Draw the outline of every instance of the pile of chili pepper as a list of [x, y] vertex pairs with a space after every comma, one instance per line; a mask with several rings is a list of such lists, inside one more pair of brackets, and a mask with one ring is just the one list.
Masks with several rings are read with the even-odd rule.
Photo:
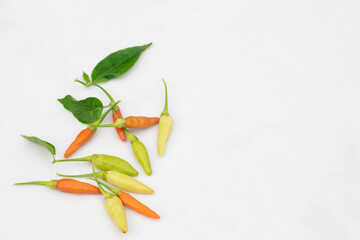
[[[123, 117], [119, 107], [120, 101], [116, 101], [100, 84], [119, 77], [130, 69], [141, 55], [151, 44], [133, 47], [120, 50], [109, 55], [99, 62], [92, 71], [91, 77], [83, 71], [83, 81], [76, 79], [74, 80], [86, 87], [94, 86], [101, 90], [108, 98], [110, 103], [104, 106], [102, 102], [94, 96], [81, 100], [77, 100], [69, 94], [58, 101], [73, 114], [75, 118], [87, 126], [76, 137], [64, 153], [64, 159], [55, 159], [56, 149], [52, 144], [34, 136], [22, 136], [32, 142], [40, 145], [49, 150], [53, 157], [52, 163], [82, 161], [91, 163], [91, 172], [73, 175], [56, 174], [64, 178], [47, 181], [35, 181], [18, 183], [14, 185], [41, 185], [67, 193], [80, 194], [102, 194], [105, 198], [105, 208], [108, 214], [113, 220], [116, 226], [125, 234], [128, 230], [124, 205], [147, 217], [159, 219], [159, 215], [139, 201], [127, 192], [147, 194], [153, 194], [154, 190], [134, 178], [140, 173], [128, 162], [120, 157], [103, 154], [93, 154], [88, 156], [69, 159], [76, 151], [92, 138], [99, 128], [113, 127], [120, 139], [124, 142], [128, 139], [135, 157], [147, 175], [152, 175], [151, 164], [147, 150], [143, 142], [128, 130], [134, 128], [146, 128], [158, 124], [158, 136], [157, 145], [159, 157], [163, 156], [164, 152], [172, 127], [173, 122], [168, 111], [168, 95], [166, 81], [162, 79], [165, 89], [165, 103], [164, 108], [159, 117], [131, 116]], [[71, 178], [84, 177], [95, 181], [97, 186]], [[112, 123], [102, 124], [106, 117], [112, 111]], [[103, 113], [104, 108], [108, 109]], [[105, 191], [104, 187], [110, 191]]]

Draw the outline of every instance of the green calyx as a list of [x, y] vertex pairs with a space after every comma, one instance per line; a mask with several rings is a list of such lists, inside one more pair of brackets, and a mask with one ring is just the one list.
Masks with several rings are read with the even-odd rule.
[[[98, 127], [113, 127], [124, 128], [126, 123], [126, 120], [123, 118], [117, 118], [116, 122], [112, 124], [99, 125]], [[117, 116], [116, 113], [115, 116]]]
[[131, 144], [132, 144], [137, 141], [138, 141], [138, 138], [134, 135], [129, 132], [126, 128], [123, 128], [123, 129], [129, 140]]
[[165, 103], [163, 111], [162, 110], [161, 116], [167, 116], [169, 115], [168, 110], [168, 100], [167, 87], [166, 83], [163, 77], [162, 80], [165, 86]]
[[52, 189], [57, 189], [57, 180], [52, 180], [48, 181], [38, 181], [28, 182], [16, 183], [13, 185], [42, 185], [48, 187]]

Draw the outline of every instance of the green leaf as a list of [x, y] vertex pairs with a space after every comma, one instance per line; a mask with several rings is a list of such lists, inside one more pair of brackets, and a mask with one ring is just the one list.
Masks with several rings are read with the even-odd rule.
[[148, 48], [152, 43], [141, 46], [137, 46], [120, 50], [109, 55], [97, 64], [93, 70], [91, 75], [93, 83], [105, 82], [118, 77], [129, 70], [135, 63], [140, 56], [142, 52]]
[[86, 82], [90, 82], [90, 79], [87, 73], [83, 72], [83, 78]]
[[58, 99], [59, 102], [63, 104], [64, 107], [68, 110], [73, 113], [73, 114], [81, 123], [88, 124], [95, 122], [101, 115], [103, 109], [103, 105], [101, 101], [98, 99], [94, 97], [90, 97], [83, 100], [78, 101], [70, 95], [66, 95], [63, 99]]
[[34, 136], [30, 136], [20, 135], [23, 137], [28, 140], [32, 142], [40, 145], [44, 147], [50, 151], [50, 153], [54, 156], [56, 154], [56, 150], [54, 146], [48, 142], [40, 139]]

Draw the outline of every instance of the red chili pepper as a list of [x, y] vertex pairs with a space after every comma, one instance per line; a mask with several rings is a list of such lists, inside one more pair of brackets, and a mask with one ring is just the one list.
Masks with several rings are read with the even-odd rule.
[[65, 178], [65, 179], [56, 180], [44, 181], [36, 181], [30, 182], [16, 183], [13, 185], [41, 185], [46, 186], [52, 189], [57, 189], [63, 192], [81, 194], [99, 194], [101, 193], [98, 187], [95, 186], [87, 183], [78, 181], [73, 179], [69, 179]]
[[[118, 135], [122, 141], [126, 141], [126, 136], [124, 130], [121, 128], [115, 127], [115, 129]], [[118, 106], [117, 105], [114, 109], [115, 113], [116, 113], [117, 117], [115, 115], [113, 111], [113, 123], [115, 123], [116, 122], [118, 118], [122, 118], [122, 115]]]

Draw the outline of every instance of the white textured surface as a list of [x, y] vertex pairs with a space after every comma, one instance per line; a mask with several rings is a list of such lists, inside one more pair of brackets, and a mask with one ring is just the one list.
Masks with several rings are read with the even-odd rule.
[[[360, 1], [161, 1], [78, 1], [2, 0], [0, 6], [1, 126], [1, 172], [0, 239], [17, 239], [167, 239], [227, 239], [276, 240], [325, 239], [358, 240], [360, 236], [360, 29]], [[125, 158], [140, 171], [139, 179], [156, 190], [153, 196], [133, 194], [163, 217], [157, 222], [127, 210], [129, 231], [124, 237], [107, 216], [101, 196], [76, 196], [47, 189], [39, 186], [15, 187], [12, 182], [54, 179], [56, 172], [83, 173], [90, 171], [90, 165], [83, 163], [52, 165], [50, 156], [46, 151], [21, 138], [19, 134], [34, 135], [52, 142], [57, 148], [59, 159], [83, 126], [55, 100], [69, 94], [79, 99], [94, 95], [107, 102], [106, 96], [94, 88], [85, 89], [72, 81], [76, 77], [81, 77], [82, 70], [90, 72], [97, 62], [112, 51], [150, 42], [154, 43], [141, 57], [133, 69], [119, 79], [102, 85], [115, 97], [122, 99], [121, 108], [124, 115], [159, 115], [163, 106], [163, 86], [160, 77], [166, 77], [169, 90], [169, 110], [174, 120], [173, 131], [163, 158], [156, 157], [157, 127], [134, 131], [147, 146], [153, 167], [153, 176], [145, 176], [132, 154], [129, 143], [121, 143], [113, 129], [101, 129], [74, 157], [98, 153], [114, 154]]]

